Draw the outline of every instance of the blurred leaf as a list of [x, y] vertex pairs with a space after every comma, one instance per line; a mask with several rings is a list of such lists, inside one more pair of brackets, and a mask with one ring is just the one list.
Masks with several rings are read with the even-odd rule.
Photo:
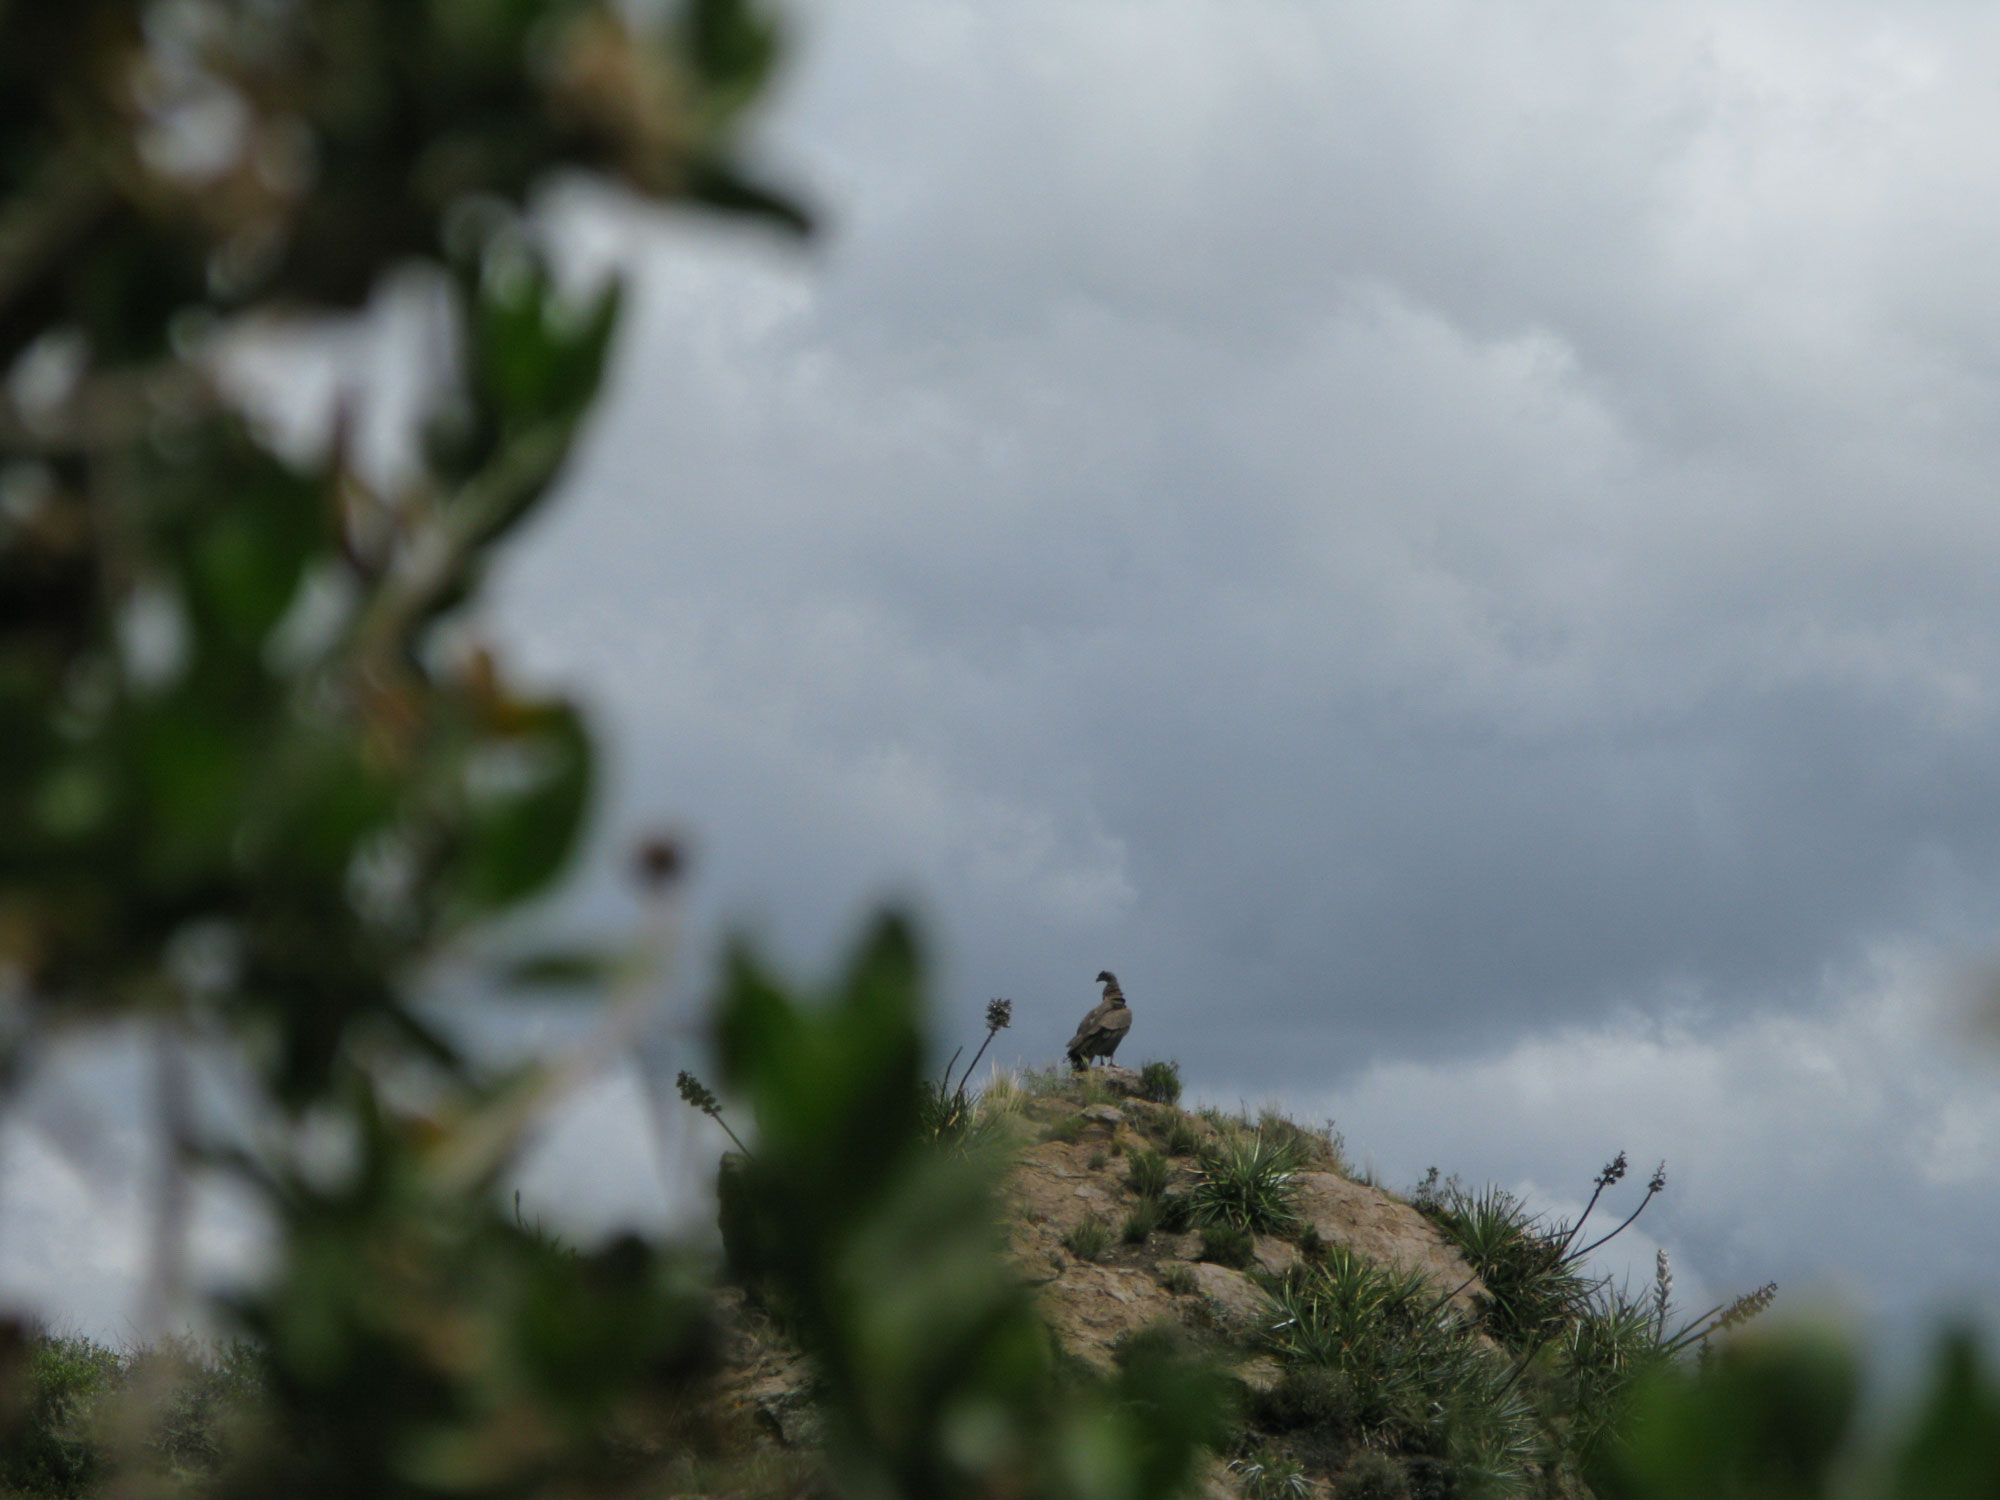
[[1626, 1442], [1608, 1456], [1610, 1469], [1601, 1486], [1605, 1494], [1632, 1500], [1817, 1500], [1826, 1495], [1848, 1442], [1859, 1381], [1849, 1350], [1823, 1337], [1797, 1333], [1787, 1336], [1746, 1337], [1730, 1343], [1698, 1375], [1677, 1369], [1650, 1377], [1636, 1397]]
[[1931, 1390], [1895, 1460], [1889, 1493], [1896, 1500], [1985, 1500], [2000, 1493], [2000, 1389], [1983, 1365], [1975, 1339], [1962, 1329], [1941, 1340], [1935, 1356]]
[[548, 951], [511, 961], [501, 973], [501, 982], [511, 988], [550, 991], [578, 990], [595, 991], [614, 980], [625, 966], [618, 955], [594, 949]]
[[567, 705], [545, 705], [523, 711], [516, 732], [487, 742], [467, 767], [469, 814], [457, 863], [457, 888], [475, 908], [492, 909], [511, 904], [543, 888], [561, 868], [581, 828], [590, 790], [591, 746], [578, 714]]

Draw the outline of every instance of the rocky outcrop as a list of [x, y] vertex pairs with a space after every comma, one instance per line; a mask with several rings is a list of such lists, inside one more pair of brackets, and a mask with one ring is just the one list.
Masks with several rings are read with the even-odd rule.
[[[1398, 1269], [1414, 1271], [1465, 1307], [1484, 1290], [1436, 1227], [1405, 1201], [1334, 1171], [1338, 1155], [1322, 1140], [1317, 1164], [1297, 1176], [1299, 1229], [1288, 1238], [1256, 1235], [1241, 1266], [1206, 1261], [1203, 1235], [1126, 1223], [1143, 1203], [1128, 1181], [1135, 1152], [1198, 1148], [1218, 1134], [1218, 1123], [1138, 1098], [1139, 1073], [1103, 1066], [1020, 1102], [1005, 1124], [1019, 1143], [1003, 1188], [1008, 1255], [1034, 1293], [1059, 1350], [1090, 1369], [1111, 1371], [1125, 1340], [1162, 1325], [1186, 1331], [1226, 1361], [1249, 1391], [1270, 1391], [1283, 1372], [1260, 1345], [1275, 1311], [1267, 1289], [1307, 1258], [1316, 1240]], [[723, 1394], [727, 1408], [779, 1447], [810, 1450], [819, 1441], [810, 1367], [740, 1293], [728, 1293], [721, 1311], [730, 1331]], [[1194, 1156], [1167, 1157], [1167, 1195], [1186, 1193], [1200, 1178]], [[1220, 1461], [1211, 1465], [1204, 1491], [1216, 1497], [1238, 1491]]]
[[1384, 1192], [1333, 1172], [1307, 1172], [1299, 1175], [1299, 1213], [1325, 1243], [1344, 1246], [1358, 1254], [1401, 1271], [1418, 1271], [1443, 1292], [1454, 1292], [1454, 1302], [1469, 1311], [1484, 1289], [1462, 1257], [1432, 1222], [1407, 1203]]
[[[1241, 1269], [1203, 1261], [1200, 1234], [1154, 1232], [1135, 1244], [1121, 1242], [1121, 1230], [1140, 1199], [1127, 1183], [1131, 1153], [1156, 1147], [1171, 1116], [1205, 1135], [1213, 1128], [1167, 1107], [1131, 1100], [1121, 1106], [1099, 1103], [1067, 1107], [1077, 1139], [1044, 1141], [1023, 1150], [1006, 1184], [1010, 1251], [1036, 1292], [1046, 1320], [1064, 1352], [1100, 1370], [1112, 1366], [1119, 1343], [1149, 1325], [1177, 1321], [1220, 1333], [1248, 1353], [1273, 1309], [1257, 1277], [1279, 1278], [1303, 1259], [1296, 1245], [1271, 1235], [1256, 1236], [1251, 1263]], [[1460, 1256], [1430, 1221], [1404, 1201], [1329, 1170], [1316, 1170], [1298, 1175], [1300, 1223], [1323, 1241], [1401, 1270], [1415, 1270], [1467, 1307], [1482, 1288]], [[1186, 1191], [1199, 1176], [1191, 1158], [1170, 1161], [1168, 1191]], [[1098, 1069], [1091, 1077], [1115, 1088], [1125, 1070]], [[1085, 1225], [1095, 1219], [1105, 1243], [1097, 1249]]]

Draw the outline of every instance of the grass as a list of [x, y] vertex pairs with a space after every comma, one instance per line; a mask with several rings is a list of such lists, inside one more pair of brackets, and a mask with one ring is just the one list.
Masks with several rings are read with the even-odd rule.
[[1127, 1215], [1121, 1227], [1120, 1238], [1123, 1243], [1130, 1245], [1144, 1244], [1159, 1226], [1162, 1217], [1158, 1198], [1142, 1198], [1139, 1202]]
[[996, 1069], [979, 1093], [979, 1106], [982, 1114], [993, 1119], [1005, 1118], [1021, 1113], [1029, 1099], [1028, 1093], [1021, 1085], [1015, 1074]]
[[1081, 1114], [1071, 1114], [1044, 1126], [1040, 1134], [1041, 1141], [1058, 1141], [1073, 1145], [1079, 1140], [1087, 1123]]
[[1255, 1249], [1254, 1237], [1248, 1230], [1229, 1224], [1216, 1224], [1202, 1227], [1200, 1259], [1236, 1269], [1245, 1269], [1253, 1262]]
[[1176, 1157], [1188, 1157], [1197, 1155], [1201, 1146], [1202, 1138], [1185, 1115], [1175, 1114], [1168, 1125], [1163, 1144], [1166, 1155]]
[[1095, 1214], [1088, 1214], [1063, 1237], [1063, 1244], [1077, 1259], [1087, 1262], [1098, 1261], [1110, 1246], [1111, 1238], [1109, 1227], [1101, 1217]]
[[1141, 1148], [1130, 1153], [1127, 1158], [1127, 1183], [1134, 1194], [1143, 1199], [1159, 1200], [1165, 1195], [1169, 1172], [1166, 1159], [1159, 1153]]
[[1299, 1149], [1292, 1140], [1257, 1132], [1227, 1137], [1203, 1152], [1200, 1158], [1201, 1176], [1191, 1193], [1192, 1220], [1199, 1226], [1227, 1225], [1247, 1232], [1282, 1233], [1295, 1231], [1299, 1222], [1296, 1208]]
[[1169, 1266], [1160, 1273], [1160, 1281], [1165, 1290], [1174, 1295], [1189, 1295], [1196, 1291], [1197, 1285], [1193, 1272], [1187, 1265], [1177, 1263]]
[[1175, 1105], [1181, 1096], [1182, 1084], [1178, 1062], [1171, 1061], [1148, 1061], [1140, 1068], [1139, 1097], [1153, 1103], [1164, 1105]]

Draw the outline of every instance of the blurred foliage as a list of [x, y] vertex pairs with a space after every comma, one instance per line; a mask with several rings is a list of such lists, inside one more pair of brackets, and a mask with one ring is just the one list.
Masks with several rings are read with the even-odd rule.
[[1892, 1425], [1863, 1418], [1859, 1401], [1863, 1373], [1852, 1349], [1829, 1334], [1796, 1329], [1787, 1335], [1737, 1338], [1696, 1369], [1674, 1366], [1656, 1372], [1638, 1394], [1624, 1440], [1611, 1450], [1596, 1483], [1607, 1500], [1973, 1500], [2000, 1495], [2000, 1377], [1987, 1365], [1972, 1334], [1957, 1330], [1939, 1339], [1926, 1385], [1903, 1420]]
[[[576, 1256], [514, 1222], [503, 1189], [527, 1132], [564, 1081], [553, 1068], [499, 1074], [472, 1065], [421, 1015], [428, 965], [496, 917], [551, 888], [583, 828], [594, 773], [591, 738], [570, 703], [520, 690], [463, 624], [494, 548], [554, 490], [610, 359], [619, 289], [571, 296], [558, 287], [523, 208], [555, 171], [589, 172], [646, 197], [701, 202], [803, 229], [803, 215], [739, 168], [730, 142], [776, 62], [776, 30], [751, 0], [691, 0], [650, 30], [596, 0], [81, 0], [0, 10], [0, 757], [0, 1062], [16, 1075], [52, 1033], [87, 1022], [140, 1021], [154, 1037], [168, 1165], [154, 1250], [161, 1313], [177, 1314], [187, 1178], [225, 1173], [259, 1194], [279, 1232], [277, 1271], [226, 1309], [260, 1348], [263, 1425], [213, 1477], [219, 1493], [512, 1495], [598, 1475], [607, 1425], [680, 1400], [709, 1353], [705, 1288], [686, 1254], [630, 1240]], [[280, 458], [218, 391], [219, 358], [243, 333], [359, 306], [390, 270], [423, 264], [453, 327], [444, 395], [423, 419], [414, 470], [383, 490], [351, 463], [345, 420], [315, 460]], [[54, 1414], [73, 1397], [45, 1343], [10, 1383], [51, 1482], [80, 1483], [83, 1457], [132, 1468], [127, 1436], [93, 1447]], [[226, 1055], [246, 1080], [255, 1135], [203, 1136], [192, 1117], [189, 1070], [194, 1055]], [[516, 964], [514, 978], [590, 983], [618, 967], [579, 954]], [[138, 1370], [120, 1384], [155, 1427], [191, 1387]]]

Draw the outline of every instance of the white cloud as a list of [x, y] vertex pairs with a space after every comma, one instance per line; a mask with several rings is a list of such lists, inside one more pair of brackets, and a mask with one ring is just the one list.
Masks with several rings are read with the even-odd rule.
[[2000, 1315], [1980, 1249], [2000, 1226], [2000, 1052], [1978, 1042], [1949, 975], [1929, 956], [1883, 951], [1855, 972], [1828, 979], [1819, 1005], [1793, 1013], [1733, 1015], [1715, 1006], [1664, 1018], [1632, 1014], [1528, 1036], [1490, 1054], [1438, 1061], [1378, 1061], [1307, 1109], [1333, 1117], [1391, 1183], [1412, 1184], [1431, 1163], [1476, 1185], [1493, 1180], [1557, 1215], [1575, 1215], [1597, 1169], [1618, 1149], [1631, 1153], [1632, 1177], [1607, 1199], [1615, 1217], [1635, 1203], [1652, 1161], [1666, 1158], [1670, 1186], [1640, 1222], [1648, 1235], [1618, 1241], [1604, 1268], [1639, 1285], [1650, 1277], [1656, 1243], [1673, 1251], [1684, 1302], [1693, 1284], [1717, 1301], [1777, 1279], [1790, 1309], [1831, 1301], [1905, 1333], [1934, 1313], [1971, 1306], [1993, 1321]]

